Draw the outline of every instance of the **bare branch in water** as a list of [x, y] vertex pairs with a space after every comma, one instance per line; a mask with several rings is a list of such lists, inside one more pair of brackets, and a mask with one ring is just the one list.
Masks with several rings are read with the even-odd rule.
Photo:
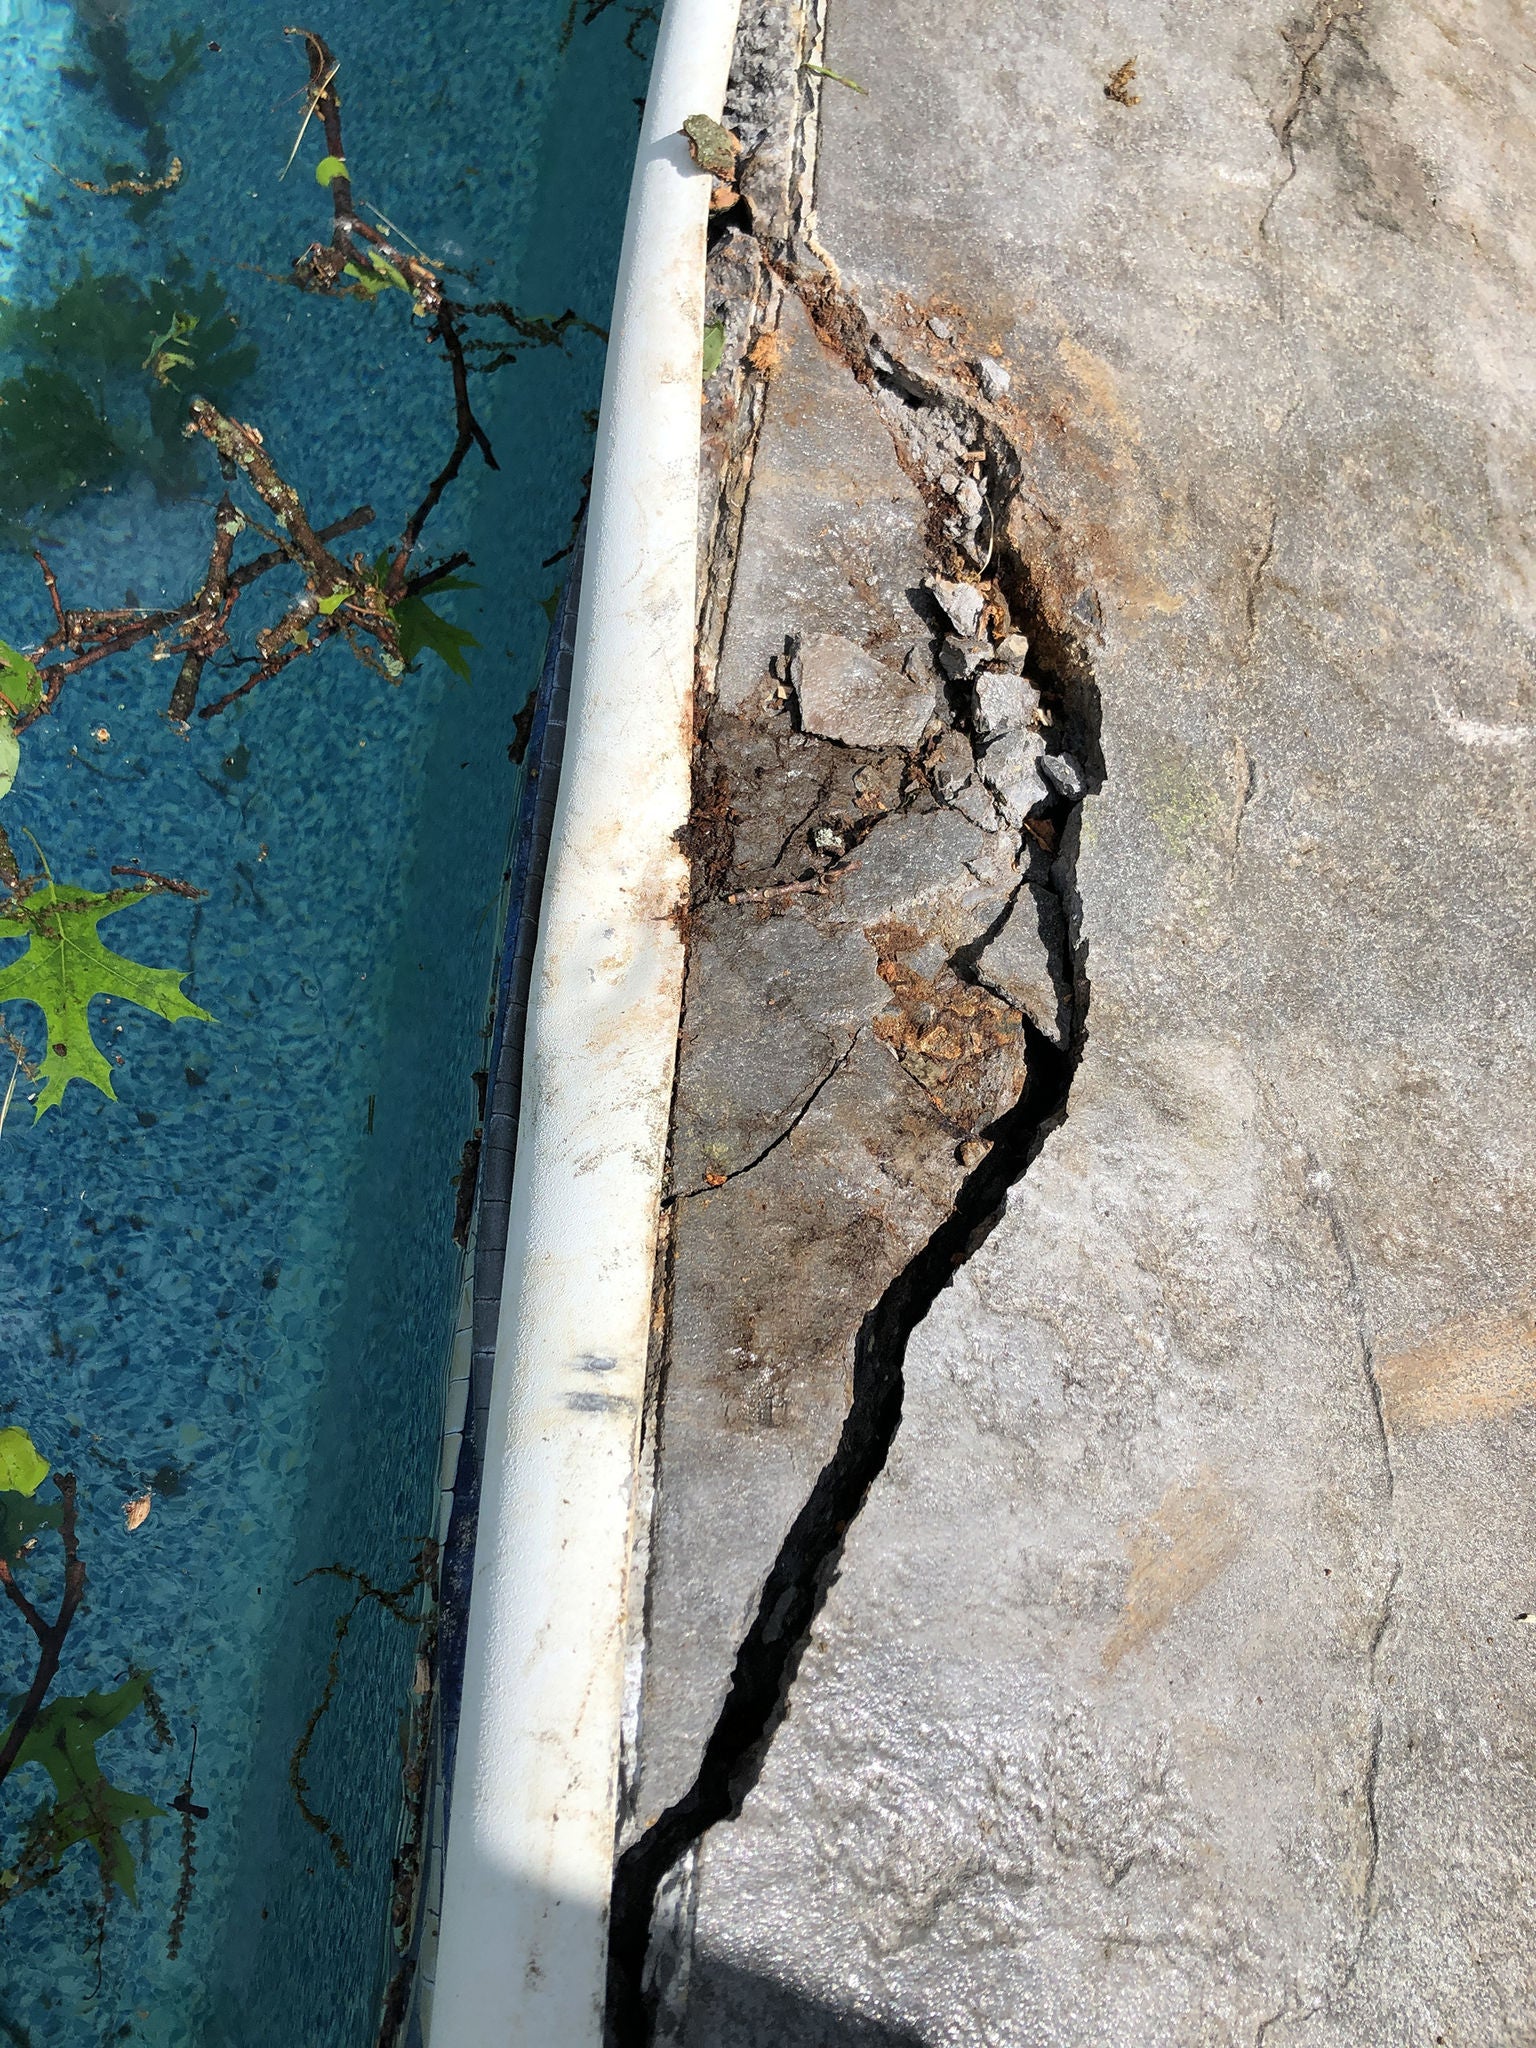
[[0, 1557], [0, 1589], [21, 1615], [38, 1643], [39, 1655], [32, 1681], [0, 1746], [0, 1782], [9, 1774], [27, 1737], [42, 1712], [46, 1696], [59, 1668], [64, 1642], [84, 1594], [87, 1573], [79, 1555], [76, 1521], [76, 1483], [73, 1474], [59, 1473], [54, 1480], [62, 1502], [60, 1529], [65, 1559], [64, 1584], [57, 1616], [47, 1622], [22, 1592], [7, 1561]]

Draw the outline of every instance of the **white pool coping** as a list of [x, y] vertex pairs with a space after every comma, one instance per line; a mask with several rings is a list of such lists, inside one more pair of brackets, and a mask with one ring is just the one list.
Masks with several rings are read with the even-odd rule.
[[630, 195], [600, 416], [564, 770], [544, 897], [526, 1044], [523, 1099], [476, 1550], [460, 1731], [430, 2019], [430, 2048], [598, 2048], [601, 2043], [633, 1507], [651, 1313], [657, 1225], [684, 966], [679, 920], [688, 874], [677, 836], [689, 813], [705, 231], [711, 179], [693, 164], [679, 130], [689, 114], [721, 115], [736, 22], [736, 0], [666, 0]]

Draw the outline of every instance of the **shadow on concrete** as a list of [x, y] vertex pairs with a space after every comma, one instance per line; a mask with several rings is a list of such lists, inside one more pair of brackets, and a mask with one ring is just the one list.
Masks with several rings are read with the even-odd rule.
[[783, 1983], [752, 1973], [722, 1958], [703, 1952], [695, 1954], [690, 1969], [686, 2012], [680, 2029], [658, 2039], [670, 2048], [929, 2048], [924, 2036], [908, 2028], [836, 2010]]

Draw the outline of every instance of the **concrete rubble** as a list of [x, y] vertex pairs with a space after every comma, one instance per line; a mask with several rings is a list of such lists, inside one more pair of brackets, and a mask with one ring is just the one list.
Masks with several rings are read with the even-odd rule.
[[1381, 2048], [1533, 2039], [1536, 1510], [1527, 1455], [1536, 1425], [1536, 923], [1535, 577], [1527, 536], [1536, 288], [1522, 225], [1536, 156], [1536, 93], [1517, 16], [1398, 0], [937, 14], [911, 0], [829, 0], [826, 22], [779, 0], [747, 13], [728, 118], [745, 143], [742, 193], [711, 258], [728, 347], [707, 394], [694, 903], [674, 1126], [643, 1620], [615, 1899], [613, 2041], [695, 2048], [1083, 2048], [1102, 2043]]
[[914, 749], [934, 713], [934, 677], [887, 670], [841, 634], [819, 633], [799, 645], [792, 678], [803, 732], [854, 747]]

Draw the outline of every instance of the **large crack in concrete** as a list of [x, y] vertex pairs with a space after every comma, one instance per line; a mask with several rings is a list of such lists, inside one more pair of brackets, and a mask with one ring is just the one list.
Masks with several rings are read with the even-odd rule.
[[[891, 997], [872, 1034], [956, 1127], [975, 1131], [954, 1153], [966, 1171], [941, 1219], [884, 1286], [859, 1323], [852, 1349], [851, 1394], [835, 1447], [800, 1506], [767, 1572], [694, 1779], [619, 1856], [612, 1903], [608, 2035], [611, 2048], [640, 2048], [655, 2037], [658, 1980], [654, 1938], [658, 1899], [707, 1833], [739, 1812], [787, 1710], [800, 1661], [852, 1526], [885, 1464], [901, 1422], [906, 1346], [938, 1297], [999, 1224], [1013, 1189], [1062, 1120], [1087, 1037], [1089, 983], [1074, 871], [1083, 804], [1104, 782], [1098, 700], [1083, 626], [1098, 614], [1091, 591], [1063, 592], [1061, 566], [1030, 547], [1050, 522], [1022, 488], [1022, 458], [975, 365], [949, 346], [954, 324], [932, 318], [920, 363], [877, 329], [834, 272], [799, 266], [777, 248], [766, 280], [739, 248], [724, 257], [735, 280], [752, 279], [749, 318], [760, 320], [777, 287], [805, 308], [820, 340], [864, 387], [925, 505], [930, 681], [938, 705], [918, 744], [899, 750], [905, 763], [892, 804], [805, 833], [827, 804], [828, 780], [779, 847], [780, 862], [799, 839], [802, 870], [790, 883], [731, 893], [724, 887], [734, 847], [722, 842], [728, 775], [709, 761], [710, 726], [703, 727], [694, 828], [695, 906], [832, 891], [858, 862], [852, 851], [907, 818], [947, 808], [1012, 849], [1014, 880], [975, 933], [940, 950], [930, 933], [878, 915], [863, 928]], [[1023, 1088], [1001, 1114], [985, 1115], [986, 1086], [967, 1081], [967, 1047], [978, 1061], [997, 1053], [999, 1017], [1022, 1045]], [[789, 1138], [853, 1056], [858, 1031], [780, 1130], [740, 1165], [706, 1174], [710, 1190], [752, 1173]], [[789, 635], [775, 694], [806, 730], [815, 639]]]
[[[1507, 399], [1531, 292], [1501, 233], [1520, 209], [1515, 33], [1454, 49], [1379, 11], [1291, 0], [1260, 17], [1162, 21], [1137, 113], [1100, 101], [1109, 54], [1076, 14], [979, 21], [841, 4], [824, 60], [869, 93], [828, 85], [819, 207], [844, 290], [752, 213], [728, 238], [755, 295], [742, 412], [762, 411], [741, 549], [712, 585], [727, 614], [700, 763], [721, 776], [721, 868], [700, 896], [672, 1209], [679, 1310], [666, 1338], [651, 1631], [626, 1794], [616, 1970], [631, 2035], [690, 2047], [819, 2040], [1338, 2042], [1506, 2036], [1528, 2004], [1530, 1498], [1510, 1481], [1531, 1416], [1529, 1091], [1529, 709], [1512, 682], [1531, 623], [1512, 507], [1528, 432]], [[946, 853], [975, 831], [947, 799], [982, 800], [971, 677], [945, 678], [940, 734], [863, 755], [809, 732], [791, 664], [816, 634], [840, 634], [899, 679], [909, 638], [943, 644], [924, 572], [976, 584], [994, 535], [1034, 508], [1018, 554], [1039, 569], [1052, 522], [1091, 559], [1109, 627], [1081, 621], [1114, 723], [1114, 789], [1086, 812], [1079, 872], [1093, 931], [1092, 1055], [994, 1233], [919, 1323], [925, 1258], [968, 1194], [954, 1130], [915, 1077], [903, 1026], [928, 995], [876, 977], [858, 894], [898, 842]], [[988, 912], [930, 963], [963, 992], [1024, 895], [1001, 873]], [[704, 1043], [738, 1049], [717, 1099], [698, 1110]], [[1457, 346], [1472, 263], [1487, 347]], [[988, 351], [1014, 385], [994, 407], [975, 364]], [[868, 792], [857, 844], [817, 848]], [[949, 423], [956, 449], [935, 476], [918, 451]], [[1258, 245], [1254, 221], [1280, 179], [1286, 194]]]

